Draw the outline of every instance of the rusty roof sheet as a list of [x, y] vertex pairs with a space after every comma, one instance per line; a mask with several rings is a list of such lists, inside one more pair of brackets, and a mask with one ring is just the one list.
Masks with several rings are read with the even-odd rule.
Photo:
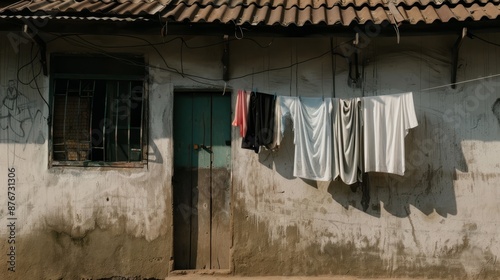
[[363, 24], [370, 22], [377, 24], [386, 22], [415, 24], [419, 23], [430, 24], [436, 22], [464, 21], [468, 20], [475, 21], [499, 18], [500, 12], [500, 0], [347, 0], [47, 0], [12, 0], [1, 2], [6, 4], [0, 4], [0, 15], [28, 15], [42, 12], [61, 15], [103, 17], [103, 18], [160, 16], [165, 20], [173, 22], [212, 23], [228, 23], [258, 25], [302, 26], [307, 25], [338, 25], [347, 26], [354, 23]]

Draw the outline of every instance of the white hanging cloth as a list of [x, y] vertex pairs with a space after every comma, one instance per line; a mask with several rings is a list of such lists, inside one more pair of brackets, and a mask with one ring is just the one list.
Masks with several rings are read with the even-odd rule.
[[[312, 180], [325, 181], [332, 180], [332, 173], [334, 169], [332, 165], [333, 161], [331, 114], [332, 110], [332, 102], [331, 98], [289, 97], [280, 97], [281, 113], [283, 117], [290, 116], [292, 120], [293, 124], [295, 151], [293, 174], [294, 176]], [[282, 132], [286, 124], [282, 123]], [[286, 119], [282, 117], [282, 121]]]
[[415, 112], [412, 92], [390, 95], [364, 97], [362, 100], [363, 112], [364, 172], [382, 172], [396, 174], [403, 176], [405, 171], [405, 154], [404, 139], [407, 134], [409, 129], [416, 127], [418, 123]]

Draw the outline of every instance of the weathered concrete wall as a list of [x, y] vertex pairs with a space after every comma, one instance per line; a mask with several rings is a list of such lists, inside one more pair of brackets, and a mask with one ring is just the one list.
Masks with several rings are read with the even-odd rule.
[[[143, 53], [152, 66], [163, 69], [150, 69], [150, 127], [148, 166], [142, 169], [48, 168], [48, 109], [35, 89], [19, 84], [18, 88], [33, 104], [33, 117], [23, 127], [32, 132], [22, 136], [9, 134], [8, 129], [1, 129], [0, 182], [8, 182], [8, 168], [16, 168], [16, 273], [8, 272], [8, 262], [1, 261], [0, 272], [12, 279], [101, 278], [115, 276], [168, 277], [172, 247], [172, 106], [174, 89], [218, 89], [233, 93], [239, 88], [253, 89], [277, 95], [324, 96], [342, 97], [378, 95], [413, 91], [419, 125], [406, 136], [407, 173], [404, 177], [377, 174], [371, 175], [370, 188], [371, 201], [367, 213], [362, 211], [360, 190], [355, 191], [339, 182], [318, 182], [293, 178], [293, 133], [288, 129], [281, 148], [276, 152], [255, 153], [241, 149], [238, 129], [233, 130], [232, 166], [233, 272], [242, 275], [284, 275], [349, 274], [369, 276], [412, 276], [496, 279], [500, 277], [499, 197], [500, 108], [492, 106], [499, 97], [500, 76], [461, 84], [455, 90], [448, 87], [431, 88], [450, 83], [452, 37], [403, 37], [399, 46], [394, 38], [375, 37], [361, 51], [363, 82], [359, 89], [347, 86], [348, 65], [343, 57], [329, 55], [330, 38], [260, 38], [230, 41], [230, 82], [222, 82], [222, 37], [185, 38], [185, 44], [174, 38], [146, 38], [152, 42], [166, 42], [154, 48], [137, 39], [116, 36], [84, 37], [100, 47], [89, 45], [74, 36], [50, 40], [48, 52], [86, 52], [109, 51]], [[476, 40], [466, 39], [461, 49], [458, 82], [499, 73], [497, 48]], [[31, 67], [20, 68], [31, 60], [29, 44], [21, 44], [18, 54], [5, 39], [0, 47], [0, 98], [4, 97], [9, 79], [29, 82], [33, 76]], [[6, 196], [0, 202], [0, 251], [5, 261], [9, 251], [8, 208]], [[48, 100], [49, 78], [41, 76], [37, 79], [42, 95]], [[335, 46], [351, 38], [334, 38]], [[137, 46], [128, 48], [105, 48], [112, 45]], [[491, 40], [500, 41], [500, 36], [484, 34]], [[335, 81], [332, 81], [332, 62], [335, 66]], [[182, 77], [178, 72], [194, 75]], [[335, 51], [347, 51], [344, 46]]]
[[[497, 109], [492, 106], [500, 96], [498, 77], [462, 84], [454, 90], [448, 86], [432, 88], [450, 83], [451, 63], [451, 48], [455, 37], [406, 38], [398, 45], [395, 38], [376, 38], [366, 47], [361, 49], [363, 84], [358, 90], [347, 87], [346, 62], [337, 58], [335, 97], [380, 95], [413, 91], [419, 126], [411, 131], [406, 138], [407, 171], [404, 177], [372, 173], [370, 185], [371, 203], [366, 213], [361, 210], [361, 191], [352, 192], [349, 187], [339, 182], [327, 183], [292, 178], [293, 146], [291, 133], [285, 137], [285, 142], [278, 152], [255, 154], [234, 147], [234, 216], [235, 272], [242, 274], [352, 274], [368, 276], [411, 276], [497, 279], [500, 275], [498, 228], [500, 208], [498, 204], [498, 156], [500, 133]], [[272, 75], [262, 74], [253, 81], [244, 80], [235, 87], [251, 88], [257, 87], [264, 92], [295, 96], [333, 96], [329, 57], [312, 62], [308, 62]], [[235, 58], [234, 64], [247, 66], [238, 73], [277, 67], [281, 58], [288, 64], [321, 54], [329, 48], [328, 42], [300, 40], [296, 39], [267, 50], [256, 47], [255, 51], [265, 52], [262, 61], [248, 56]], [[467, 39], [461, 50], [458, 82], [500, 73], [496, 59], [498, 52], [497, 48]], [[499, 38], [491, 35], [492, 41]]]
[[[121, 276], [165, 277], [168, 268], [171, 238], [171, 208], [170, 185], [172, 173], [169, 167], [172, 160], [171, 147], [171, 103], [164, 101], [172, 94], [172, 85], [158, 78], [150, 89], [149, 100], [154, 106], [150, 106], [150, 141], [147, 166], [141, 169], [79, 168], [48, 168], [48, 107], [44, 104], [37, 91], [19, 83], [18, 90], [33, 102], [32, 112], [34, 117], [23, 122], [22, 127], [27, 136], [12, 135], [11, 128], [2, 127], [1, 160], [1, 179], [4, 183], [0, 214], [3, 225], [1, 231], [2, 241], [0, 246], [2, 253], [1, 274], [16, 279], [76, 279]], [[19, 68], [30, 60], [30, 44], [21, 45], [18, 54], [6, 41], [2, 41], [1, 53], [2, 69], [1, 75], [2, 101], [5, 94], [8, 80], [12, 79], [26, 82], [34, 78], [31, 67]], [[16, 272], [8, 272], [7, 255], [12, 244], [7, 244], [9, 233], [6, 226], [12, 217], [17, 218], [15, 232]], [[14, 215], [9, 215], [7, 201], [7, 177], [9, 168], [15, 168], [16, 183], [15, 196], [16, 209]], [[48, 101], [48, 78], [39, 75], [38, 82], [42, 93]], [[49, 45], [50, 51], [58, 51], [57, 46]], [[39, 63], [35, 63], [34, 73], [38, 73]]]

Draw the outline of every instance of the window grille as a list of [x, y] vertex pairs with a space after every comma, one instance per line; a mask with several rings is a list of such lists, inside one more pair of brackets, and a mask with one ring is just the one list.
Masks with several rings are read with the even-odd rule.
[[129, 77], [121, 77], [124, 79], [107, 79], [102, 75], [98, 78], [68, 78], [64, 75], [55, 75], [52, 81], [53, 94], [52, 141], [52, 165], [111, 165], [131, 163], [140, 163], [146, 161], [145, 132], [145, 85], [142, 79], [133, 79]]

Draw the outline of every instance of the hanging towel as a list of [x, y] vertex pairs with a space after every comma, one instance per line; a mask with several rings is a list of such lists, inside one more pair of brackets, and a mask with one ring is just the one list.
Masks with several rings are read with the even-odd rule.
[[243, 90], [238, 90], [238, 91], [235, 108], [235, 112], [234, 119], [232, 123], [233, 126], [238, 126], [240, 129], [240, 135], [241, 137], [245, 137], [247, 130], [247, 116], [248, 104], [247, 95], [250, 93]]
[[408, 130], [417, 126], [418, 124], [415, 112], [412, 92], [399, 94], [379, 96], [364, 97], [362, 101], [363, 105], [364, 172], [383, 172], [404, 175], [405, 169], [405, 159], [404, 138], [408, 134]]
[[247, 119], [247, 133], [242, 142], [242, 148], [251, 149], [258, 153], [260, 149], [260, 146], [265, 146], [270, 145], [274, 142], [275, 110], [275, 97], [276, 96], [257, 92], [252, 92], [250, 98]]
[[274, 108], [275, 112], [274, 113], [274, 122], [273, 127], [274, 125], [273, 132], [273, 140], [271, 144], [267, 145], [266, 144], [266, 148], [274, 150], [278, 149], [281, 143], [281, 142], [283, 135], [281, 129], [281, 115], [282, 117], [281, 110], [281, 106], [279, 106], [280, 102], [280, 96], [276, 96], [275, 104]]
[[[295, 150], [293, 175], [302, 178], [323, 181], [328, 181], [332, 179], [332, 132], [331, 119], [332, 103], [331, 98], [314, 98], [280, 97], [280, 103], [282, 116], [288, 116], [292, 119], [293, 125]], [[284, 124], [282, 121], [282, 132], [284, 129]]]
[[276, 99], [274, 95], [272, 95], [261, 93], [256, 93], [257, 100], [256, 117], [256, 127], [255, 131], [256, 135], [256, 145], [261, 146], [266, 146], [272, 145], [274, 141], [275, 111], [275, 103]]
[[245, 137], [242, 138], [242, 143], [241, 148], [254, 150], [257, 154], [259, 151], [259, 145], [256, 144], [256, 130], [257, 104], [257, 94], [251, 91], [250, 96], [248, 103], [247, 122], [247, 129]]
[[334, 98], [333, 103], [333, 116], [334, 150], [334, 158], [336, 162], [334, 174], [334, 180], [338, 175], [342, 181], [349, 185], [362, 181], [363, 172], [362, 153], [362, 133], [361, 98], [341, 99]]

